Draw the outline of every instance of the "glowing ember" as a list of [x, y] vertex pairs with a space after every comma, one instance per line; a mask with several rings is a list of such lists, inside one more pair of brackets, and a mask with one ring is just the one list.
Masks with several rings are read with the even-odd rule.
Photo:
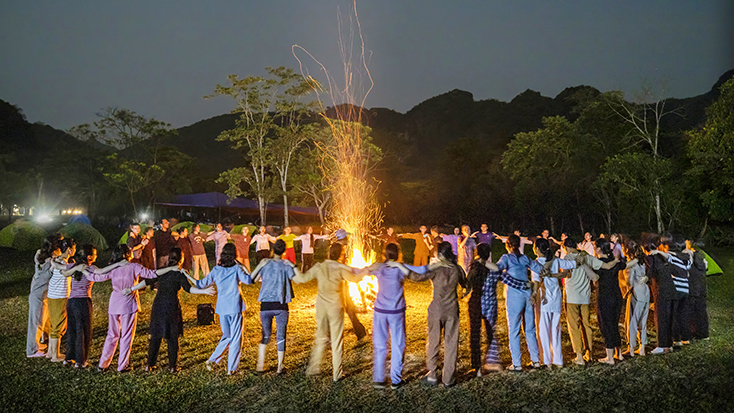
[[[356, 283], [349, 282], [349, 294], [355, 306], [364, 311], [371, 309], [371, 305], [374, 301], [378, 290], [377, 279], [375, 276], [369, 275], [363, 278], [360, 282]], [[375, 261], [375, 255], [373, 251], [367, 259], [358, 248], [353, 248], [349, 265], [356, 268], [363, 268], [371, 264]]]

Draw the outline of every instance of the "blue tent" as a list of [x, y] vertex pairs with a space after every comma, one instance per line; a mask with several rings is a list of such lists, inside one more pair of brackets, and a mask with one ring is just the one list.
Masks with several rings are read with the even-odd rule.
[[[215, 192], [181, 195], [177, 195], [174, 201], [170, 202], [157, 202], [158, 205], [178, 207], [194, 207], [213, 208], [234, 209], [259, 211], [259, 206], [257, 201], [243, 198], [237, 198], [230, 200], [226, 194]], [[301, 207], [289, 206], [289, 213], [293, 213], [311, 215], [318, 215], [318, 209], [311, 207]], [[267, 211], [284, 211], [284, 206], [279, 204], [267, 204]]]
[[79, 214], [73, 216], [69, 219], [68, 224], [79, 223], [90, 225], [91, 225], [91, 222], [89, 218], [84, 214]]

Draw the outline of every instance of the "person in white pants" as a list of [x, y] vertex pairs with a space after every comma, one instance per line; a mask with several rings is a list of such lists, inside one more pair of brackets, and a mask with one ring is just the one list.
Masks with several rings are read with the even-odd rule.
[[532, 281], [540, 283], [537, 300], [540, 310], [536, 310], [537, 332], [541, 349], [542, 363], [547, 366], [555, 365], [559, 367], [563, 367], [563, 359], [561, 341], [561, 328], [560, 324], [562, 300], [562, 292], [559, 278], [570, 276], [570, 272], [564, 272], [560, 270], [570, 270], [576, 268], [576, 262], [553, 257], [548, 239], [538, 238], [534, 245], [534, 252], [539, 263], [550, 270], [550, 275], [543, 277], [536, 272], [532, 272]]

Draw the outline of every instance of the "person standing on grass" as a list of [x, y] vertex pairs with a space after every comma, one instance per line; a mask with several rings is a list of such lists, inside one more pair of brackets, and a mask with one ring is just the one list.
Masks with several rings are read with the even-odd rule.
[[144, 247], [142, 250], [140, 260], [140, 264], [144, 267], [151, 270], [156, 270], [156, 254], [154, 236], [154, 227], [148, 227], [142, 237], [146, 242]]
[[284, 241], [286, 246], [284, 258], [294, 264], [296, 264], [296, 259], [294, 245], [294, 241], [296, 240], [296, 236], [291, 232], [291, 227], [285, 227], [283, 233], [277, 239]]
[[566, 296], [566, 310], [568, 330], [574, 352], [576, 353], [575, 364], [582, 365], [591, 360], [593, 345], [593, 332], [590, 321], [590, 302], [592, 286], [592, 282], [598, 280], [598, 276], [594, 271], [610, 264], [603, 262], [592, 255], [577, 250], [577, 244], [571, 237], [567, 237], [562, 243], [563, 255], [566, 260], [576, 260], [580, 257], [583, 258], [584, 266], [579, 266], [571, 272], [571, 277], [566, 279], [564, 285]]
[[258, 301], [261, 303], [260, 314], [262, 329], [262, 340], [258, 347], [257, 372], [263, 372], [267, 345], [270, 341], [272, 334], [272, 323], [274, 318], [276, 322], [276, 330], [278, 363], [277, 374], [283, 373], [283, 366], [286, 343], [287, 327], [289, 315], [289, 309], [288, 304], [294, 296], [291, 281], [296, 274], [294, 270], [294, 265], [291, 261], [282, 259], [282, 255], [286, 252], [286, 244], [284, 240], [278, 239], [273, 247], [274, 257], [260, 262], [251, 275], [254, 282], [262, 280]]
[[237, 254], [237, 261], [244, 266], [249, 271], [251, 270], [249, 256], [250, 245], [252, 240], [249, 234], [249, 229], [247, 226], [243, 226], [240, 234], [230, 234], [231, 239], [233, 240], [236, 248]]
[[431, 243], [430, 235], [427, 231], [426, 226], [422, 225], [419, 229], [419, 233], [400, 234], [397, 236], [406, 239], [411, 239], [415, 241], [414, 258], [413, 266], [420, 266], [427, 265], [429, 260]]
[[491, 261], [491, 243], [495, 237], [494, 233], [488, 230], [488, 224], [481, 224], [480, 231], [475, 231], [471, 236], [476, 239], [476, 244], [484, 243], [490, 246], [490, 255], [488, 259]]
[[490, 262], [486, 265], [493, 271], [507, 271], [508, 275], [503, 281], [507, 285], [505, 290], [508, 325], [508, 336], [512, 358], [512, 365], [508, 366], [508, 370], [517, 372], [522, 371], [521, 358], [520, 336], [524, 319], [524, 329], [526, 341], [531, 361], [531, 369], [540, 367], [533, 306], [534, 296], [537, 290], [537, 285], [528, 281], [527, 269], [540, 273], [544, 268], [537, 262], [531, 260], [520, 252], [521, 241], [519, 236], [514, 234], [509, 236], [506, 245], [507, 253], [502, 256], [496, 265]]
[[309, 226], [306, 233], [299, 236], [296, 239], [301, 242], [302, 257], [302, 261], [301, 272], [306, 273], [314, 264], [314, 249], [316, 240], [321, 239], [328, 239], [328, 235], [313, 235], [313, 227]]
[[459, 239], [461, 235], [461, 230], [459, 227], [455, 227], [452, 234], [446, 235], [441, 233], [441, 237], [443, 241], [448, 242], [452, 245], [452, 251], [456, 257], [459, 255], [459, 250], [458, 245]]
[[462, 225], [461, 230], [461, 234], [458, 240], [458, 251], [459, 253], [457, 257], [458, 263], [466, 273], [474, 258], [476, 247], [476, 241], [470, 235], [470, 227], [466, 225]]
[[[533, 245], [533, 241], [531, 241], [526, 237], [521, 236], [521, 232], [518, 230], [514, 230], [513, 234], [520, 238], [520, 243], [519, 252], [524, 255], [524, 247], [527, 245]], [[502, 236], [498, 235], [495, 233], [493, 233], [495, 237], [499, 239], [504, 243], [506, 244], [509, 238], [509, 236]]]
[[405, 267], [396, 262], [399, 256], [399, 245], [392, 243], [385, 246], [384, 255], [385, 261], [376, 263], [356, 272], [360, 275], [373, 275], [377, 277], [378, 285], [378, 292], [374, 303], [373, 324], [373, 387], [381, 389], [386, 387], [385, 378], [385, 362], [387, 355], [387, 341], [390, 340], [391, 348], [390, 378], [392, 383], [391, 388], [396, 389], [402, 387], [404, 383], [402, 376], [406, 338], [405, 325], [405, 315], [406, 305], [403, 288], [406, 277], [409, 272]]
[[194, 224], [192, 232], [188, 235], [190, 242], [192, 251], [193, 273], [194, 279], [200, 279], [199, 272], [200, 268], [202, 273], [201, 278], [205, 277], [209, 272], [209, 265], [204, 246], [205, 236], [201, 233], [199, 224]]
[[126, 244], [133, 253], [133, 262], [140, 263], [140, 258], [143, 250], [148, 241], [143, 238], [141, 234], [141, 228], [139, 223], [134, 223], [130, 225], [127, 239]]
[[538, 304], [538, 311], [536, 312], [538, 337], [539, 338], [543, 364], [548, 367], [552, 366], [563, 367], [563, 361], [560, 318], [562, 311], [562, 293], [560, 279], [571, 273], [563, 270], [573, 270], [578, 266], [576, 262], [563, 259], [554, 259], [548, 238], [537, 238], [534, 244], [534, 252], [538, 263], [549, 269], [548, 276], [543, 276], [536, 271], [532, 271], [532, 281], [539, 285]]
[[254, 242], [256, 245], [256, 254], [258, 261], [258, 263], [264, 259], [270, 258], [270, 242], [274, 243], [278, 240], [273, 236], [266, 233], [266, 226], [260, 226], [259, 233], [253, 236], [251, 242]]
[[236, 260], [236, 248], [234, 244], [225, 244], [219, 262], [208, 275], [199, 281], [184, 273], [198, 289], [204, 289], [213, 284], [216, 284], [217, 293], [216, 312], [219, 316], [222, 337], [214, 351], [205, 363], [205, 367], [210, 371], [224, 358], [224, 352], [228, 350], [228, 360], [227, 367], [228, 375], [235, 374], [240, 361], [242, 332], [242, 314], [245, 310], [245, 304], [239, 289], [239, 284], [252, 284], [251, 277], [247, 272]]
[[317, 264], [305, 273], [297, 273], [293, 280], [297, 283], [306, 283], [317, 278], [318, 291], [315, 305], [316, 313], [316, 328], [315, 339], [306, 373], [309, 376], [318, 374], [323, 357], [323, 352], [327, 342], [331, 340], [333, 375], [333, 381], [337, 382], [343, 377], [342, 364], [344, 321], [345, 281], [358, 282], [364, 277], [354, 274], [354, 269], [340, 262], [344, 259], [344, 247], [339, 243], [335, 243], [330, 246], [327, 260]]
[[577, 249], [581, 251], [585, 251], [588, 255], [594, 256], [595, 252], [595, 247], [592, 234], [589, 232], [584, 233], [584, 240], [578, 244]]
[[191, 271], [193, 262], [193, 251], [190, 238], [188, 236], [188, 228], [182, 226], [179, 230], [179, 237], [177, 241], [177, 248], [180, 249], [183, 260], [181, 267], [181, 269], [187, 271]]
[[123, 291], [126, 296], [148, 285], [157, 285], [157, 292], [153, 302], [150, 315], [148, 356], [145, 371], [150, 371], [155, 369], [161, 342], [165, 338], [167, 343], [168, 359], [168, 367], [170, 372], [175, 373], [177, 369], [179, 342], [179, 336], [183, 336], [183, 320], [179, 296], [179, 290], [183, 289], [188, 293], [214, 295], [215, 291], [211, 286], [205, 289], [192, 288], [182, 270], [184, 259], [183, 253], [178, 247], [174, 247], [169, 253], [169, 266], [178, 268], [155, 278], [145, 279], [134, 286]]
[[163, 268], [153, 271], [135, 263], [129, 263], [132, 259], [132, 253], [125, 244], [116, 246], [111, 255], [111, 264], [101, 269], [91, 268], [83, 270], [89, 281], [96, 282], [111, 281], [112, 287], [108, 308], [108, 330], [103, 349], [98, 366], [98, 371], [106, 371], [110, 365], [119, 341], [120, 346], [117, 372], [123, 372], [130, 371], [129, 362], [131, 347], [135, 335], [137, 322], [137, 315], [140, 305], [137, 291], [129, 295], [124, 294], [125, 289], [133, 287], [138, 281], [139, 277], [146, 278], [154, 278], [173, 270], [178, 270], [176, 266]]
[[173, 236], [168, 219], [163, 218], [161, 221], [159, 230], [155, 232], [154, 241], [155, 241], [156, 259], [156, 268], [163, 268], [167, 266], [168, 262], [168, 254], [172, 248], [176, 245], [176, 241]]
[[414, 273], [410, 273], [409, 278], [415, 281], [431, 280], [433, 292], [433, 298], [428, 308], [427, 320], [428, 330], [428, 336], [426, 346], [426, 360], [428, 372], [424, 377], [425, 382], [431, 385], [437, 385], [437, 371], [442, 334], [444, 343], [444, 355], [442, 381], [446, 388], [455, 385], [455, 374], [458, 352], [460, 322], [457, 289], [459, 285], [466, 289], [466, 278], [463, 268], [457, 264], [450, 242], [442, 242], [438, 247], [438, 263], [418, 268], [413, 268]]
[[650, 303], [650, 290], [647, 284], [647, 279], [645, 267], [646, 257], [643, 250], [636, 242], [629, 240], [625, 248], [624, 255], [631, 259], [627, 264], [624, 274], [623, 295], [626, 300], [626, 307], [625, 324], [629, 348], [626, 353], [631, 357], [637, 353], [645, 356], [645, 346], [647, 342], [647, 321]]
[[[621, 359], [620, 349], [621, 345], [621, 337], [619, 331], [619, 322], [622, 306], [622, 294], [619, 285], [619, 272], [626, 268], [626, 262], [618, 261], [613, 268], [606, 269], [602, 268], [596, 271], [599, 277], [598, 284], [597, 307], [597, 317], [600, 331], [605, 343], [606, 357], [597, 361], [611, 365], [615, 365], [615, 358]], [[611, 243], [606, 239], [600, 238], [595, 241], [596, 254], [601, 261], [605, 263], [617, 261], [613, 256]]]
[[64, 239], [59, 243], [62, 254], [51, 261], [52, 269], [52, 275], [49, 281], [48, 294], [48, 311], [50, 324], [49, 343], [48, 350], [46, 357], [51, 359], [52, 362], [62, 362], [64, 359], [64, 355], [60, 353], [60, 342], [67, 329], [67, 318], [66, 305], [70, 290], [71, 280], [63, 272], [74, 266], [68, 262], [75, 255], [76, 246], [72, 239]]
[[230, 238], [230, 234], [222, 229], [224, 228], [220, 222], [215, 225], [215, 230], [208, 233], [205, 241], [214, 241], [215, 245], [215, 259], [217, 263], [220, 261], [221, 254], [223, 249], [227, 242]]
[[97, 258], [97, 250], [93, 245], [85, 244], [78, 252], [76, 258], [77, 265], [64, 273], [71, 277], [70, 295], [67, 304], [68, 323], [66, 353], [64, 365], [74, 362], [74, 368], [84, 368], [88, 365], [87, 361], [92, 339], [92, 322], [93, 310], [91, 296], [91, 290], [94, 283], [83, 274], [82, 269], [93, 268]]
[[688, 319], [692, 338], [697, 339], [708, 339], [709, 335], [709, 322], [706, 303], [707, 297], [707, 285], [706, 276], [708, 265], [703, 253], [695, 248], [692, 240], [686, 240], [686, 252], [690, 252], [693, 256], [693, 261], [689, 273], [689, 303], [688, 307], [690, 311]]
[[44, 334], [44, 326], [48, 321], [47, 297], [49, 282], [52, 276], [52, 270], [51, 260], [61, 255], [61, 238], [57, 235], [53, 235], [46, 238], [42, 246], [36, 253], [34, 257], [34, 274], [31, 283], [29, 298], [29, 311], [27, 335], [26, 350], [26, 357], [30, 358], [43, 357], [46, 353], [42, 351], [42, 346], [41, 342]]

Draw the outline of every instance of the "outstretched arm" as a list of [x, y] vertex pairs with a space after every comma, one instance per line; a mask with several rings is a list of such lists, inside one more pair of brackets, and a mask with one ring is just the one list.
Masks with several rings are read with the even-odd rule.
[[262, 259], [258, 264], [254, 271], [250, 274], [252, 278], [252, 282], [256, 282], [261, 277], [260, 272], [263, 267], [269, 262], [270, 262], [270, 259]]
[[[100, 275], [105, 274], [111, 271], [116, 268], [124, 266], [130, 264], [127, 260], [123, 260], [116, 263], [107, 266], [100, 269], [99, 268], [94, 270], [94, 274]], [[83, 272], [86, 276], [90, 274], [86, 268]]]

